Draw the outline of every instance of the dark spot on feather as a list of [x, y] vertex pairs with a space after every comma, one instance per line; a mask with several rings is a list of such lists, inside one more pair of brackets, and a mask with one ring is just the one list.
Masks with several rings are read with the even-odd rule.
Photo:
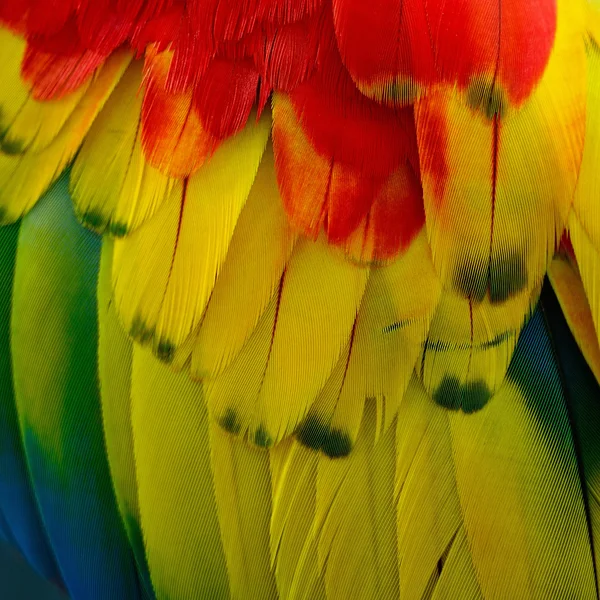
[[487, 290], [487, 273], [484, 272], [479, 265], [471, 264], [465, 262], [454, 272], [453, 284], [458, 293], [476, 302], [482, 302], [485, 297]]
[[0, 141], [0, 148], [4, 154], [9, 155], [15, 155], [23, 153], [25, 147], [22, 140], [7, 140], [3, 138]]
[[349, 435], [341, 430], [336, 428], [332, 428], [322, 422], [316, 417], [312, 416], [308, 416], [298, 429], [296, 433], [297, 438], [300, 443], [309, 448], [316, 451], [321, 451], [331, 458], [338, 458], [347, 456], [352, 451], [352, 443]]
[[490, 299], [492, 303], [500, 303], [505, 301], [510, 297], [515, 295], [524, 289], [527, 284], [527, 269], [524, 256], [518, 253], [514, 253], [507, 257], [502, 257], [492, 262], [490, 268]]
[[102, 213], [95, 211], [91, 211], [80, 215], [80, 220], [83, 225], [88, 228], [100, 233], [103, 232], [107, 224], [107, 220]]
[[145, 344], [149, 342], [153, 339], [155, 333], [154, 328], [150, 329], [146, 326], [145, 322], [138, 316], [133, 319], [131, 327], [129, 331], [130, 336], [141, 344]]
[[226, 431], [232, 434], [237, 435], [241, 432], [241, 424], [238, 419], [235, 410], [232, 408], [228, 408], [218, 422], [221, 427]]
[[479, 381], [469, 382], [464, 385], [455, 377], [445, 377], [442, 381], [437, 389], [433, 394], [433, 400], [439, 405], [449, 410], [455, 411], [460, 409], [465, 413], [471, 413], [479, 411], [488, 403], [492, 396], [491, 392], [487, 385], [484, 381]]
[[262, 448], [270, 448], [273, 443], [272, 439], [264, 426], [260, 425], [254, 433], [253, 438], [253, 442], [258, 446]]
[[463, 386], [462, 397], [462, 410], [466, 413], [471, 413], [479, 411], [488, 403], [491, 398], [492, 394], [486, 383], [483, 381], [474, 381]]
[[5, 224], [7, 220], [7, 218], [6, 218], [8, 213], [7, 209], [1, 206], [0, 207], [0, 224]]
[[176, 349], [174, 344], [167, 340], [161, 340], [156, 348], [155, 355], [162, 361], [168, 363], [172, 362]]
[[496, 116], [502, 118], [506, 110], [506, 103], [502, 90], [498, 87], [497, 82], [482, 77], [478, 77], [472, 79], [467, 89], [467, 104], [474, 110], [481, 113], [489, 120], [493, 120]]
[[450, 410], [458, 410], [460, 407], [460, 392], [461, 386], [458, 378], [452, 377], [445, 377], [433, 395], [433, 400], [439, 405]]
[[419, 93], [419, 87], [415, 82], [409, 79], [405, 79], [398, 81], [394, 81], [385, 86], [383, 92], [383, 99], [394, 104], [413, 104]]
[[123, 223], [110, 223], [109, 230], [110, 234], [115, 237], [120, 238], [125, 237], [128, 233], [128, 228], [127, 224]]

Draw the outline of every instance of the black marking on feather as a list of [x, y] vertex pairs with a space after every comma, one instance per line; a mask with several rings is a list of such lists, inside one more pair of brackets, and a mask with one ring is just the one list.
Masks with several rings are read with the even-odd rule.
[[509, 255], [490, 259], [488, 272], [483, 272], [480, 265], [466, 261], [461, 264], [455, 271], [452, 284], [458, 293], [476, 303], [482, 302], [488, 296], [492, 304], [499, 304], [506, 301], [526, 288], [528, 281], [528, 276], [525, 258], [523, 253], [515, 251]]
[[273, 445], [273, 440], [264, 426], [260, 425], [255, 431], [253, 435], [253, 443], [262, 448], [269, 448]]
[[126, 223], [116, 222], [117, 223], [111, 222], [109, 226], [109, 233], [115, 237], [120, 238], [125, 237], [129, 233], [129, 229]]
[[487, 273], [483, 273], [480, 265], [475, 264], [464, 261], [456, 270], [453, 279], [453, 285], [457, 292], [463, 296], [470, 299], [475, 302], [482, 302], [486, 296], [487, 290]]
[[107, 220], [105, 216], [98, 211], [92, 210], [85, 213], [80, 214], [79, 219], [84, 226], [100, 233], [103, 232], [107, 225]]
[[492, 396], [492, 393], [486, 383], [481, 380], [470, 382], [462, 385], [457, 377], [450, 377], [446, 376], [432, 395], [433, 400], [439, 405], [449, 410], [455, 411], [460, 410], [468, 414], [476, 412], [480, 410], [488, 403]]
[[141, 318], [140, 316], [136, 316], [133, 320], [129, 333], [131, 337], [143, 345], [148, 343], [154, 338], [155, 332], [155, 328], [148, 328], [145, 322]]
[[226, 431], [234, 435], [238, 435], [241, 430], [241, 424], [237, 416], [236, 411], [232, 408], [228, 408], [223, 415], [218, 421], [219, 425]]
[[488, 120], [492, 120], [497, 117], [502, 118], [505, 114], [507, 104], [502, 91], [498, 86], [495, 80], [489, 80], [483, 77], [476, 77], [471, 80], [467, 89], [466, 100], [469, 107], [485, 116]]
[[502, 303], [512, 296], [516, 295], [526, 287], [528, 280], [526, 263], [523, 254], [515, 252], [506, 257], [501, 257], [491, 262], [490, 269], [490, 282], [489, 286], [490, 300], [493, 303]]
[[174, 357], [176, 348], [174, 344], [168, 340], [161, 340], [158, 344], [154, 353], [157, 358], [166, 363], [171, 363]]
[[396, 80], [386, 85], [385, 86], [383, 92], [383, 100], [396, 104], [412, 104], [417, 98], [419, 94], [419, 87], [415, 82], [410, 79], [403, 79], [401, 80]]
[[296, 432], [296, 436], [299, 442], [305, 446], [315, 451], [321, 451], [331, 458], [341, 458], [349, 455], [352, 449], [352, 442], [350, 436], [345, 432], [337, 428], [332, 428], [324, 423], [315, 416], [308, 416], [300, 426]]
[[0, 140], [0, 148], [3, 153], [7, 155], [17, 155], [23, 153], [25, 149], [25, 146], [22, 140], [16, 140], [18, 139], [11, 140], [7, 140], [2, 137]]

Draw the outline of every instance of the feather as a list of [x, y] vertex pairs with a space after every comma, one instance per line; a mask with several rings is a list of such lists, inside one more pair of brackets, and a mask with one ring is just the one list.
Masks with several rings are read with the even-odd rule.
[[367, 95], [389, 104], [407, 104], [440, 82], [456, 84], [462, 88], [475, 89], [482, 80], [493, 80], [493, 86], [503, 90], [511, 104], [520, 104], [526, 99], [543, 74], [555, 40], [557, 5], [563, 0], [554, 0], [540, 4], [537, 0], [482, 0], [478, 1], [448, 0], [444, 2], [379, 0], [376, 10], [358, 0], [333, 0], [333, 10], [336, 34], [344, 63], [362, 91]]
[[269, 559], [269, 523], [271, 515], [271, 486], [268, 454], [225, 432], [215, 421], [210, 420], [209, 426], [212, 469], [221, 535], [228, 571], [232, 599], [267, 600], [277, 598], [276, 586]]
[[414, 376], [400, 406], [397, 419], [396, 448], [395, 496], [397, 500], [397, 533], [400, 582], [400, 596], [408, 599], [457, 597], [466, 598], [483, 598], [469, 551], [457, 489], [452, 458], [452, 443], [446, 410], [438, 406], [429, 399], [421, 383]]
[[[292, 225], [314, 239], [324, 227], [329, 242], [345, 247], [353, 257], [367, 262], [387, 259], [406, 249], [423, 225], [422, 195], [418, 178], [413, 174], [418, 162], [412, 108], [400, 111], [380, 106], [361, 95], [345, 71], [338, 56], [330, 21], [323, 35], [322, 66], [310, 79], [293, 90], [289, 95], [275, 94], [273, 98], [273, 137], [278, 179], [283, 201]], [[355, 231], [355, 239], [347, 241]]]
[[563, 253], [559, 253], [551, 263], [548, 273], [549, 280], [559, 302], [564, 317], [578, 346], [586, 361], [596, 378], [600, 383], [600, 348], [593, 318], [578, 268], [573, 259]]
[[568, 224], [569, 233], [585, 292], [592, 311], [593, 321], [598, 339], [600, 340], [600, 290], [598, 283], [600, 268], [600, 187], [598, 183], [597, 168], [600, 157], [600, 119], [598, 107], [600, 103], [600, 50], [594, 40], [587, 43], [587, 76], [588, 106], [586, 126], [586, 137], [582, 164], [576, 192]]
[[97, 321], [95, 291], [99, 256], [99, 240], [79, 226], [72, 211], [66, 174], [51, 189], [36, 208], [21, 224], [15, 268], [11, 325], [11, 344], [16, 405], [29, 469], [42, 518], [66, 586], [72, 596], [94, 599], [106, 596], [138, 598], [139, 592], [133, 557], [116, 506], [105, 451], [97, 376]]
[[525, 596], [532, 598], [542, 598], [567, 596], [592, 597], [596, 595], [595, 575], [590, 549], [584, 501], [580, 484], [576, 451], [573, 441], [560, 373], [545, 329], [542, 315], [538, 309], [521, 336], [504, 385], [484, 409], [474, 414], [448, 413], [456, 482], [468, 545], [484, 598]]
[[395, 433], [394, 428], [389, 428], [379, 441], [375, 442], [376, 423], [374, 403], [368, 403], [365, 409], [365, 416], [357, 443], [351, 454], [345, 458], [333, 459], [320, 455], [318, 459], [315, 520], [314, 527], [318, 542], [318, 565], [324, 572], [325, 585], [328, 599], [395, 598], [399, 593], [398, 568], [394, 511], [394, 461]]
[[299, 442], [333, 457], [349, 453], [355, 442], [362, 419], [365, 399], [377, 400], [377, 437], [382, 427], [385, 432], [393, 421], [400, 401], [407, 387], [427, 333], [440, 293], [439, 281], [434, 271], [425, 234], [423, 231], [413, 242], [406, 252], [389, 265], [372, 268], [367, 285], [349, 342], [327, 383], [312, 406], [297, 432]]
[[246, 203], [240, 214], [221, 270], [218, 275], [200, 326], [176, 355], [174, 364], [184, 364], [191, 356], [191, 372], [194, 377], [213, 376], [219, 373], [233, 360], [255, 328], [260, 317], [274, 293], [290, 255], [296, 238], [290, 227], [283, 209], [275, 178], [272, 145], [268, 144]]
[[591, 309], [592, 319], [598, 340], [600, 340], [600, 288], [598, 281], [600, 270], [600, 248], [594, 244], [590, 237], [578, 218], [575, 212], [572, 212], [569, 219], [568, 226], [569, 235], [577, 262], [579, 272], [587, 300]]
[[561, 315], [562, 305], [557, 302], [560, 296], [554, 297], [548, 289], [544, 299], [543, 310], [547, 328], [560, 370], [562, 384], [566, 392], [566, 401], [573, 429], [574, 440], [578, 451], [580, 474], [585, 497], [591, 548], [593, 553], [597, 572], [600, 565], [600, 484], [600, 450], [597, 433], [600, 426], [600, 407], [598, 403], [599, 385], [590, 368], [594, 366], [585, 360], [578, 350], [579, 342], [575, 342], [567, 325], [568, 320]]
[[277, 445], [269, 452], [272, 477], [272, 513], [270, 529], [271, 551], [271, 561], [274, 566], [279, 596], [288, 600], [325, 600], [326, 596], [324, 582], [317, 561], [317, 540], [314, 535], [313, 526], [316, 506], [317, 454], [305, 448], [290, 438]]
[[219, 142], [204, 127], [193, 105], [193, 94], [191, 90], [180, 92], [172, 92], [167, 89], [167, 77], [171, 62], [171, 52], [159, 52], [150, 46], [146, 52], [144, 75], [146, 85], [143, 99], [141, 129], [142, 145], [145, 157], [151, 165], [170, 177], [179, 178], [188, 177], [199, 169], [208, 159], [217, 148]]
[[127, 237], [116, 241], [113, 258], [113, 284], [117, 309], [127, 331], [139, 342], [152, 345], [155, 353], [165, 360], [172, 360], [175, 351], [199, 324], [225, 257], [240, 212], [250, 192], [268, 137], [268, 119], [262, 119], [256, 124], [250, 124], [241, 133], [225, 142], [206, 165], [190, 178], [175, 184], [171, 195], [148, 223]]
[[[113, 235], [123, 237], [139, 227], [156, 212], [172, 191], [174, 180], [164, 175], [147, 163], [142, 152], [140, 127], [142, 96], [142, 74], [141, 61], [134, 61], [128, 68], [115, 90], [94, 122], [75, 160], [71, 176], [70, 187], [79, 218], [86, 226], [101, 233], [107, 230]], [[98, 185], [99, 180], [103, 180], [103, 185]]]
[[349, 264], [340, 254], [329, 248], [322, 239], [316, 242], [301, 238], [297, 243], [279, 284], [279, 288], [253, 334], [231, 364], [216, 378], [207, 382], [206, 395], [211, 414], [229, 431], [243, 435], [248, 434], [249, 439], [259, 445], [269, 447], [291, 433], [305, 415], [332, 371], [350, 336], [354, 321], [368, 279], [368, 269]]
[[417, 103], [415, 110], [423, 182], [426, 226], [436, 268], [445, 286], [478, 303], [488, 296], [492, 303], [499, 304], [527, 289], [531, 293], [541, 282], [563, 232], [575, 189], [582, 155], [585, 129], [585, 50], [578, 16], [579, 4], [559, 0], [556, 39], [547, 68], [530, 99], [517, 110], [492, 94], [488, 104], [475, 105], [450, 88], [441, 88]]
[[46, 148], [59, 133], [87, 90], [88, 85], [83, 85], [67, 97], [60, 100], [45, 102], [36, 100], [21, 77], [20, 67], [25, 49], [25, 42], [7, 30], [0, 28], [0, 64], [2, 64], [2, 76], [3, 86], [0, 92], [0, 150], [6, 154], [17, 154], [28, 151], [38, 152]]
[[46, 148], [40, 152], [29, 152], [19, 155], [0, 154], [0, 224], [13, 222], [28, 212], [40, 197], [60, 174], [73, 157], [95, 118], [118, 82], [130, 60], [130, 55], [123, 50], [114, 54], [98, 72], [80, 101], [71, 114], [58, 134]]
[[121, 326], [112, 297], [111, 269], [112, 265], [113, 243], [109, 238], [104, 238], [102, 245], [97, 290], [98, 316], [98, 371], [104, 438], [107, 458], [116, 499], [122, 522], [130, 544], [145, 597], [152, 598], [152, 587], [146, 559], [140, 519], [131, 419], [131, 391], [132, 343]]
[[36, 571], [48, 579], [59, 582], [61, 578], [45, 531], [38, 513], [36, 500], [29, 476], [15, 403], [12, 372], [10, 324], [11, 320], [13, 277], [20, 225], [15, 224], [10, 226], [0, 228], [0, 510], [5, 521], [6, 537], [23, 555]]
[[530, 296], [527, 289], [501, 303], [493, 303], [487, 298], [480, 304], [444, 289], [442, 293], [430, 326], [420, 359], [418, 373], [428, 392], [437, 403], [449, 409], [470, 412], [480, 410], [502, 385], [521, 331], [537, 302], [539, 289], [534, 290]]
[[204, 406], [201, 387], [184, 373], [176, 373], [156, 359], [147, 349], [134, 345], [131, 396], [131, 414], [141, 522], [152, 583], [158, 599], [211, 598], [229, 598], [229, 587], [227, 569], [219, 528], [212, 477], [207, 414]]

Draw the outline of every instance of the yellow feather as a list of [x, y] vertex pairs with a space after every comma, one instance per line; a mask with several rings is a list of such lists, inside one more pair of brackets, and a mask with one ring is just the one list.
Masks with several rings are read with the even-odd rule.
[[587, 300], [591, 309], [592, 318], [596, 333], [597, 339], [600, 340], [600, 248], [596, 247], [590, 238], [585, 229], [577, 217], [575, 212], [572, 212], [569, 219], [568, 228], [570, 237], [577, 261], [579, 272]]
[[334, 460], [319, 454], [318, 462], [315, 533], [318, 537], [318, 553], [319, 567], [323, 569], [328, 600], [397, 598], [399, 594], [394, 492], [395, 450], [395, 428], [389, 428], [379, 441], [375, 443], [376, 411], [373, 403], [367, 403], [363, 425], [355, 447], [348, 457]]
[[[569, 433], [563, 431], [569, 426], [562, 399], [552, 392], [552, 384], [542, 365], [526, 365], [528, 380], [518, 381], [510, 377], [485, 409], [474, 414], [448, 413], [455, 476], [468, 545], [484, 598], [593, 598], [596, 592], [588, 532], [576, 461]], [[523, 367], [518, 363], [532, 361], [525, 351], [513, 362], [516, 371]], [[538, 386], [535, 392], [528, 391], [526, 386]]]
[[264, 116], [257, 122], [250, 122], [240, 133], [224, 142], [206, 164], [189, 179], [175, 183], [170, 197], [147, 223], [127, 237], [115, 241], [113, 268], [113, 285], [118, 311], [126, 328], [135, 339], [142, 343], [152, 343], [154, 352], [164, 360], [172, 360], [177, 347], [181, 345], [200, 322], [224, 259], [239, 215], [251, 189], [269, 135], [269, 118]]
[[277, 598], [276, 585], [269, 558], [269, 525], [271, 514], [271, 486], [268, 454], [223, 431], [217, 423], [211, 420], [209, 425], [212, 466], [216, 500], [222, 540], [229, 573], [231, 595], [232, 599], [267, 600]]
[[323, 239], [314, 242], [302, 238], [297, 243], [276, 292], [253, 334], [232, 363], [216, 378], [207, 382], [206, 394], [210, 410], [225, 428], [235, 433], [246, 434], [256, 444], [268, 447], [290, 434], [304, 417], [331, 373], [349, 338], [368, 277], [368, 269], [356, 266], [346, 261], [341, 253], [329, 247]]
[[120, 324], [112, 299], [111, 271], [113, 242], [105, 237], [103, 241], [97, 292], [98, 308], [98, 375], [101, 395], [104, 436], [107, 456], [117, 503], [145, 591], [150, 594], [151, 586], [141, 531], [131, 420], [131, 384], [132, 344]]
[[317, 542], [313, 530], [316, 500], [317, 454], [308, 450], [290, 438], [270, 450], [272, 481], [272, 514], [270, 530], [271, 548], [271, 561], [274, 566], [278, 590], [281, 598], [287, 600], [326, 600], [324, 583], [317, 562]]
[[[587, 363], [594, 374], [598, 382], [600, 382], [600, 347], [594, 321], [579, 271], [566, 255], [558, 254], [550, 265], [548, 276], [561, 307], [563, 314], [580, 349]], [[598, 323], [599, 310], [596, 314], [596, 323]], [[581, 244], [578, 239], [578, 245], [581, 251]], [[595, 286], [592, 281], [592, 294]]]
[[90, 85], [89, 81], [83, 84], [75, 91], [58, 100], [42, 101], [34, 100], [28, 85], [21, 79], [21, 64], [25, 48], [25, 41], [7, 30], [0, 28], [0, 63], [2, 86], [0, 90], [0, 150], [7, 154], [17, 154], [25, 152], [39, 152], [48, 146], [61, 130]]
[[520, 333], [538, 299], [540, 290], [538, 286], [531, 296], [527, 289], [501, 303], [493, 303], [487, 298], [478, 304], [448, 291], [443, 292], [433, 318], [417, 371], [428, 392], [438, 404], [447, 408], [469, 412], [480, 410], [490, 399], [503, 382]]
[[[541, 283], [566, 223], [579, 173], [585, 134], [586, 88], [586, 63], [581, 4], [570, 0], [558, 0], [556, 39], [546, 70], [532, 95], [521, 107], [513, 108], [501, 97], [502, 90], [489, 91], [492, 114], [475, 111], [457, 89], [450, 88], [432, 92], [416, 104], [416, 123], [421, 152], [426, 222], [434, 263], [446, 287], [476, 303], [488, 298], [496, 304], [526, 290], [533, 292]], [[447, 178], [426, 166], [433, 161], [446, 163]], [[435, 157], [427, 153], [440, 152]]]
[[29, 152], [19, 155], [0, 154], [0, 224], [13, 222], [26, 213], [50, 185], [60, 174], [73, 157], [96, 117], [121, 77], [132, 57], [124, 51], [118, 51], [111, 56], [95, 75], [81, 99], [60, 130], [47, 147], [39, 152]]
[[[398, 554], [400, 583], [400, 597], [410, 600], [426, 597], [471, 598], [481, 597], [474, 569], [466, 542], [460, 503], [456, 487], [452, 457], [452, 445], [447, 418], [448, 412], [431, 401], [419, 381], [414, 377], [399, 408], [396, 435], [396, 469], [395, 492], [397, 503]], [[456, 589], [455, 594], [449, 594], [449, 589]]]
[[181, 600], [192, 598], [207, 598], [224, 599], [229, 597], [227, 568], [220, 536], [212, 477], [209, 440], [209, 424], [200, 386], [190, 380], [187, 374], [177, 374], [159, 361], [146, 349], [134, 345], [131, 396], [131, 413], [141, 522], [152, 583], [158, 599]]
[[191, 372], [194, 377], [214, 376], [223, 370], [235, 357], [256, 326], [274, 292], [293, 247], [296, 237], [290, 227], [282, 205], [276, 182], [272, 148], [269, 143], [265, 152], [250, 194], [238, 220], [225, 261], [216, 282], [200, 327], [175, 357], [175, 364], [182, 364], [191, 356]]
[[174, 181], [148, 164], [144, 158], [141, 143], [142, 65], [143, 61], [134, 61], [129, 67], [90, 130], [75, 161], [72, 172], [70, 188], [79, 217], [85, 225], [99, 232], [107, 230], [112, 234], [121, 237], [138, 227], [155, 213], [172, 190]]
[[440, 284], [434, 270], [424, 230], [413, 242], [407, 252], [387, 266], [371, 268], [369, 279], [356, 320], [351, 341], [342, 354], [330, 378], [310, 410], [298, 433], [300, 441], [308, 446], [334, 456], [348, 453], [356, 440], [362, 417], [365, 399], [372, 398], [377, 400], [377, 438], [382, 428], [386, 431], [394, 418], [400, 401], [408, 385], [440, 294]]

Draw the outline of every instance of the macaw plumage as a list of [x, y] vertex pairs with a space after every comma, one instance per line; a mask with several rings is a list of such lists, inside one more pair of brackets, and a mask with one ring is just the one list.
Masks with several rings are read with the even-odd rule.
[[600, 1], [585, 0], [0, 0], [0, 536], [20, 552], [35, 571], [77, 600], [122, 599], [342, 600], [413, 599], [600, 598]]

